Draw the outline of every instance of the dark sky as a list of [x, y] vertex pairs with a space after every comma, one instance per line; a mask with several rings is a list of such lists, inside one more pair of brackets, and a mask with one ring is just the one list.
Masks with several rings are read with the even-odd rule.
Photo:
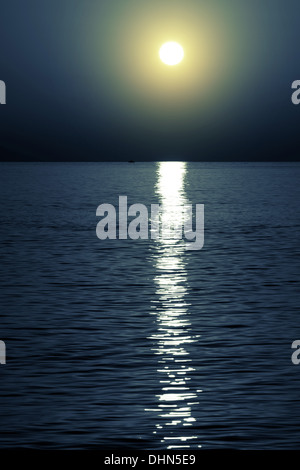
[[[0, 106], [0, 159], [5, 160], [56, 161], [165, 160], [234, 161], [299, 160], [299, 138], [300, 108], [291, 103], [291, 83], [300, 78], [299, 46], [300, 42], [300, 0], [211, 0], [153, 1], [131, 0], [54, 0], [47, 2], [36, 0], [12, 0], [1, 3], [0, 28], [0, 79], [6, 82], [8, 104]], [[159, 47], [168, 40], [178, 41], [185, 49], [185, 60], [175, 68], [164, 66], [158, 59]]]

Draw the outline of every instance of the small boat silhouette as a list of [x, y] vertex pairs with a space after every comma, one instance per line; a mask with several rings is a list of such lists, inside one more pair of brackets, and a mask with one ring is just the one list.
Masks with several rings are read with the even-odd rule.
[[127, 162], [129, 163], [135, 163], [135, 161], [134, 160], [130, 160], [130, 161]]

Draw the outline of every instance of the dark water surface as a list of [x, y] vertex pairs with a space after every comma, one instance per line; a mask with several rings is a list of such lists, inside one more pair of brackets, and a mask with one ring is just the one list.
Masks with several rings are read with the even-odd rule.
[[[7, 365], [0, 365], [0, 447], [69, 448], [109, 448], [128, 447], [146, 449], [188, 448], [293, 449], [300, 448], [300, 367], [292, 364], [292, 342], [300, 338], [299, 305], [300, 165], [289, 163], [185, 163], [14, 163], [0, 165], [1, 208], [0, 249], [1, 310], [0, 339], [6, 341]], [[165, 240], [99, 240], [96, 236], [96, 208], [103, 203], [117, 204], [120, 195], [128, 195], [128, 204], [141, 203], [150, 208], [150, 203], [179, 204], [205, 204], [205, 245], [201, 251], [186, 251], [184, 243]]]

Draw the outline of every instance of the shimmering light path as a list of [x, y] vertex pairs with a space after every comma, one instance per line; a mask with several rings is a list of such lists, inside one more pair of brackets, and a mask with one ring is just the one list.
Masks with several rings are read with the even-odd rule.
[[[170, 449], [175, 448], [190, 448], [193, 442], [193, 447], [201, 447], [197, 440], [197, 436], [192, 428], [196, 420], [193, 416], [193, 405], [199, 404], [197, 393], [201, 391], [192, 389], [190, 385], [191, 374], [194, 370], [192, 359], [187, 349], [188, 344], [197, 341], [197, 336], [193, 335], [189, 315], [189, 306], [185, 298], [187, 291], [187, 276], [184, 258], [185, 249], [183, 241], [172, 239], [170, 231], [170, 237], [166, 236], [158, 241], [154, 255], [157, 274], [155, 278], [157, 296], [153, 302], [153, 314], [157, 316], [157, 331], [150, 339], [155, 341], [153, 349], [158, 356], [158, 374], [162, 392], [157, 396], [158, 406], [156, 410], [149, 410], [157, 413], [157, 422], [154, 434], [158, 435], [162, 443]], [[188, 203], [184, 189], [184, 179], [186, 171], [186, 164], [181, 162], [163, 162], [159, 164], [156, 192], [163, 208], [161, 220], [162, 224], [178, 226], [182, 221], [179, 208]]]

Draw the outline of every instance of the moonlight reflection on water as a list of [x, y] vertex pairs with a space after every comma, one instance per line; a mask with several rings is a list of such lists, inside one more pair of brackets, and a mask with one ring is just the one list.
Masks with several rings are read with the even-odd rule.
[[[197, 392], [190, 387], [191, 374], [195, 369], [191, 358], [186, 346], [190, 343], [196, 342], [198, 337], [192, 334], [192, 328], [189, 317], [189, 305], [185, 299], [187, 292], [187, 275], [184, 257], [185, 247], [181, 240], [174, 240], [170, 238], [162, 238], [157, 242], [154, 262], [157, 273], [155, 280], [157, 296], [153, 305], [154, 313], [157, 317], [157, 332], [149, 338], [154, 342], [153, 350], [158, 356], [158, 375], [161, 388], [161, 392], [157, 397], [159, 407], [155, 410], [158, 418], [154, 433], [159, 436], [162, 443], [167, 445], [168, 449], [194, 447], [198, 438], [192, 430], [193, 425], [196, 420], [193, 416], [193, 406], [198, 404]], [[184, 189], [184, 179], [186, 171], [186, 164], [182, 162], [161, 162], [159, 165], [156, 191], [162, 206], [162, 223], [176, 224], [180, 223], [181, 214], [178, 208], [188, 203]]]

